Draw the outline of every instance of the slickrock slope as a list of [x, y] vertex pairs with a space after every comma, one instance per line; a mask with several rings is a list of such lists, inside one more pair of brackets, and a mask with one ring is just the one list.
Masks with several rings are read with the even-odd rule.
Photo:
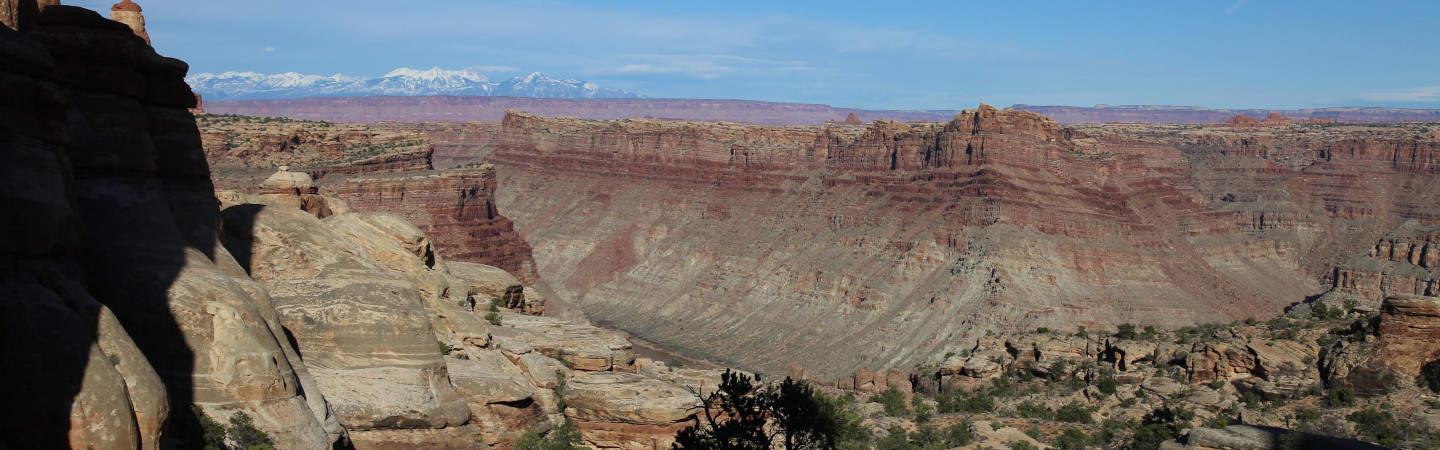
[[339, 196], [357, 210], [394, 212], [436, 239], [437, 246], [453, 259], [493, 265], [511, 272], [529, 285], [538, 281], [529, 245], [514, 230], [512, 222], [496, 209], [492, 195], [496, 190], [494, 168], [479, 165], [446, 171], [431, 170], [432, 145], [424, 135], [403, 131], [392, 131], [361, 125], [257, 117], [204, 115], [197, 118], [217, 186], [255, 193], [258, 181], [273, 174], [277, 166], [310, 174], [316, 181], [319, 194]]
[[[496, 312], [498, 323], [487, 323], [485, 306], [519, 290], [518, 280], [498, 269], [461, 263], [454, 272], [425, 234], [396, 215], [354, 211], [338, 198], [289, 193], [249, 195], [224, 193], [225, 245], [238, 255], [251, 276], [270, 293], [287, 336], [294, 342], [357, 448], [471, 448], [510, 443], [529, 430], [542, 432], [574, 419], [588, 442], [613, 448], [667, 448], [677, 430], [693, 415], [698, 401], [684, 386], [714, 384], [715, 373], [702, 373], [691, 380], [678, 379], [662, 364], [636, 358], [628, 341], [618, 333], [556, 319], [515, 313], [520, 309], [543, 310], [543, 304]], [[305, 208], [322, 201], [325, 208]]]
[[640, 120], [593, 122], [510, 113], [489, 161], [500, 169], [499, 203], [535, 247], [541, 275], [565, 298], [572, 299], [593, 318], [669, 346], [776, 374], [794, 361], [825, 376], [847, 373], [859, 367], [906, 367], [935, 352], [967, 346], [987, 331], [1048, 325], [1104, 327], [1127, 321], [1172, 326], [1274, 313], [1320, 288], [1300, 268], [1295, 243], [1258, 236], [1199, 192], [1185, 175], [1186, 154], [1172, 147], [1080, 139], [1043, 116], [982, 106], [945, 123], [906, 124], [883, 120], [869, 126], [767, 127]]
[[195, 101], [184, 81], [185, 63], [158, 55], [126, 26], [80, 8], [50, 5], [19, 33], [0, 26], [0, 106], [0, 143], [5, 149], [3, 196], [7, 206], [0, 321], [7, 348], [0, 359], [14, 388], [3, 390], [5, 408], [0, 443], [7, 448], [146, 448], [199, 446], [199, 431], [191, 415], [192, 405], [221, 420], [244, 410], [283, 447], [325, 448], [342, 433], [282, 332], [267, 294], [254, 283], [216, 239], [217, 206], [189, 106]]

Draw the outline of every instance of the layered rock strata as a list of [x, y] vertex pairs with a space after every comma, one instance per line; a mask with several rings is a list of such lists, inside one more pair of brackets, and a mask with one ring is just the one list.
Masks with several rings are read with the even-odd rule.
[[[1126, 321], [1170, 326], [1276, 313], [1284, 306], [1354, 280], [1351, 256], [1377, 252], [1369, 246], [1381, 238], [1423, 240], [1423, 233], [1395, 234], [1405, 222], [1436, 223], [1433, 186], [1440, 129], [1424, 124], [1385, 126], [1306, 124], [1246, 128], [1121, 124], [1062, 127], [1026, 113], [981, 108], [943, 124], [902, 124], [883, 120], [869, 126], [771, 127], [636, 120], [592, 123], [513, 113], [501, 124], [383, 124], [383, 128], [427, 134], [436, 142], [436, 158], [457, 165], [482, 158], [500, 168], [499, 202], [536, 250], [541, 275], [595, 318], [672, 347], [777, 373], [792, 361], [833, 379], [868, 364], [872, 367], [907, 367], [927, 352], [902, 355], [913, 344], [968, 349], [985, 327], [1040, 325], [1103, 327]], [[737, 349], [781, 347], [794, 342], [817, 346], [806, 354], [869, 354], [871, 358], [832, 368], [760, 350], [760, 361]], [[1409, 271], [1364, 276], [1398, 280], [1365, 288], [1372, 307], [1387, 293], [1425, 293], [1433, 277]], [[802, 331], [786, 323], [823, 324]]]
[[437, 246], [453, 259], [491, 265], [505, 269], [530, 286], [538, 281], [529, 245], [515, 231], [512, 223], [495, 206], [496, 177], [493, 167], [476, 165], [444, 171], [432, 170], [431, 158], [434, 148], [426, 136], [408, 131], [392, 131], [369, 126], [258, 117], [204, 115], [198, 118], [207, 158], [215, 169], [214, 179], [219, 187], [257, 193], [257, 180], [272, 176], [278, 166], [286, 171], [303, 172], [314, 179], [315, 193], [338, 196], [358, 210], [396, 213], [435, 239]]

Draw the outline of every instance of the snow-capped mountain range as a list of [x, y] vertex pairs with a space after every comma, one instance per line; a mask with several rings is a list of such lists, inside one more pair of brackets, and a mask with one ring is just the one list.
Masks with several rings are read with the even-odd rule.
[[643, 98], [639, 95], [620, 89], [603, 88], [595, 84], [575, 79], [557, 79], [535, 72], [495, 83], [483, 74], [470, 70], [445, 70], [437, 67], [427, 70], [400, 68], [376, 78], [359, 78], [338, 74], [329, 76], [294, 73], [266, 74], [250, 72], [198, 73], [185, 78], [193, 90], [203, 95], [206, 100], [282, 99], [313, 97], [417, 96], [440, 95], [532, 97], [543, 98]]

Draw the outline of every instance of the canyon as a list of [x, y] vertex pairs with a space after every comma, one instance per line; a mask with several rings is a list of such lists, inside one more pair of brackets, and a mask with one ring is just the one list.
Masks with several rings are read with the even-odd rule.
[[497, 204], [533, 248], [539, 275], [556, 294], [597, 320], [671, 348], [765, 373], [781, 373], [793, 362], [824, 376], [848, 374], [861, 367], [904, 368], [971, 345], [983, 335], [1041, 327], [1105, 329], [1125, 322], [1170, 327], [1275, 315], [1311, 296], [1335, 306], [1350, 300], [1373, 309], [1390, 294], [1433, 295], [1435, 277], [1425, 253], [1436, 218], [1437, 126], [1433, 124], [1274, 123], [1270, 126], [1115, 124], [1061, 125], [1037, 114], [981, 106], [945, 122], [764, 126], [648, 120], [588, 121], [510, 112], [502, 123], [376, 123], [378, 129], [424, 134], [435, 144], [433, 159], [439, 167], [482, 161], [498, 168]]

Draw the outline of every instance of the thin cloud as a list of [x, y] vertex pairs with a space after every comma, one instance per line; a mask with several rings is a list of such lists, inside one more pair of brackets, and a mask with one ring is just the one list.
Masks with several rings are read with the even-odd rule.
[[1237, 0], [1237, 2], [1225, 11], [1225, 14], [1232, 14], [1244, 6], [1249, 0]]
[[1429, 102], [1440, 102], [1440, 86], [1425, 86], [1413, 88], [1397, 90], [1374, 92], [1363, 95], [1362, 98], [1366, 100], [1381, 102], [1408, 102], [1412, 103]]
[[588, 70], [587, 73], [599, 74], [677, 75], [708, 80], [718, 78], [724, 75], [740, 72], [788, 72], [817, 69], [803, 61], [790, 61], [755, 58], [723, 54], [654, 54], [652, 55], [625, 55], [631, 61], [615, 67], [604, 67]]
[[478, 72], [504, 72], [508, 73], [513, 72], [519, 72], [522, 70], [517, 67], [505, 65], [479, 65], [466, 68], [466, 69]]
[[263, 50], [265, 52], [273, 52], [277, 50], [273, 47], [266, 46], [268, 47], [264, 47]]

